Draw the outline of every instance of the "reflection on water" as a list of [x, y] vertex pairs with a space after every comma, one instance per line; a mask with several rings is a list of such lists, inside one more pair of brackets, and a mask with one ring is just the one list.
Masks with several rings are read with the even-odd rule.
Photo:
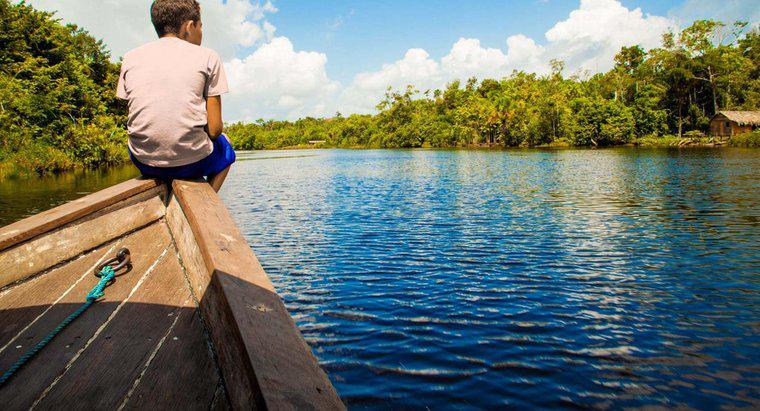
[[54, 207], [64, 203], [137, 176], [138, 172], [132, 165], [105, 169], [80, 171], [47, 176], [43, 178], [10, 179], [0, 182], [0, 227], [15, 221]]
[[[714, 409], [722, 406], [760, 408], [760, 173], [760, 151], [733, 149], [613, 149], [589, 150], [437, 151], [433, 150], [365, 151], [333, 150], [240, 153], [231, 175], [221, 194], [340, 394], [352, 408], [493, 408], [500, 404], [523, 408], [617, 408], [652, 405]], [[134, 176], [131, 166], [106, 173], [71, 174], [37, 181], [12, 181], [0, 184], [0, 225]]]
[[262, 160], [238, 163], [222, 195], [335, 385], [349, 405], [356, 408], [481, 408], [501, 404], [527, 408], [656, 406], [712, 408], [723, 406], [760, 407], [760, 322], [760, 258], [760, 152], [749, 150], [613, 150], [509, 151], [318, 151], [293, 153], [289, 152], [241, 153], [241, 157]]

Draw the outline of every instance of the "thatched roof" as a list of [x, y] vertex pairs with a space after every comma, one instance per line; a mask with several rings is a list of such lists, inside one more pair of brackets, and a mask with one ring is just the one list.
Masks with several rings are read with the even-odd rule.
[[740, 125], [760, 125], [760, 111], [720, 111], [715, 115], [717, 116], [721, 115], [725, 117], [729, 120], [735, 122]]

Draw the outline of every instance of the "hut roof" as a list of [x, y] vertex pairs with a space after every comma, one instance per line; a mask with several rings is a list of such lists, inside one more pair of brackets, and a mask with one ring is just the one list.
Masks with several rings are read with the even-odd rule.
[[760, 111], [719, 111], [715, 116], [722, 115], [726, 117], [726, 118], [739, 124], [740, 125], [760, 125]]

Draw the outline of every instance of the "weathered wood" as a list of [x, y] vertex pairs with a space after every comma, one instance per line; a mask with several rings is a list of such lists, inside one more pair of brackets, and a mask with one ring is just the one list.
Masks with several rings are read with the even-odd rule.
[[48, 233], [0, 252], [0, 287], [10, 284], [47, 269], [119, 236], [157, 220], [165, 214], [165, 206], [160, 197], [165, 189], [164, 187], [156, 187], [98, 211]]
[[159, 184], [156, 180], [148, 179], [132, 179], [59, 206], [14, 223], [0, 229], [0, 251], [27, 240], [50, 231], [92, 213], [155, 187]]
[[205, 294], [207, 286], [210, 282], [210, 272], [207, 268], [201, 252], [196, 242], [194, 235], [185, 215], [182, 210], [177, 198], [173, 194], [168, 204], [166, 214], [166, 222], [169, 228], [183, 265], [187, 273], [193, 295], [197, 302]]
[[[232, 330], [223, 331], [223, 326], [212, 326], [209, 321], [216, 322], [222, 325], [219, 312], [225, 312], [217, 307], [211, 307], [208, 303], [210, 299], [203, 300], [212, 279], [211, 272], [207, 267], [202, 253], [197, 243], [193, 231], [176, 197], [173, 193], [167, 208], [166, 220], [185, 269], [194, 297], [199, 303], [202, 314], [206, 321], [206, 325], [211, 336], [225, 380], [225, 384], [230, 396], [235, 395], [232, 401], [239, 409], [262, 408], [264, 405], [261, 398], [257, 396], [259, 388], [253, 374], [250, 362], [239, 360], [246, 357], [244, 346], [239, 333]], [[202, 299], [205, 303], [201, 304]]]
[[[147, 276], [136, 291], [110, 320], [102, 331], [82, 353], [57, 383], [53, 385], [38, 405], [39, 409], [51, 409], [76, 397], [76, 407], [83, 409], [116, 409], [129, 401], [130, 392], [141, 385], [140, 377], [155, 365], [152, 361], [163, 348], [186, 307], [186, 303], [192, 299], [183, 277], [181, 268], [175, 254], [170, 250]], [[167, 390], [175, 390], [166, 395], [183, 395], [184, 386], [163, 386]], [[162, 370], [172, 374], [176, 372], [174, 368]], [[87, 378], [88, 384], [81, 383], [83, 375]], [[204, 350], [206, 346], [202, 345], [194, 348]], [[161, 233], [161, 238], [166, 238], [167, 234]], [[162, 230], [166, 230], [165, 225], [161, 224]], [[212, 400], [209, 394], [208, 403]], [[213, 385], [217, 381], [209, 381]]]
[[[17, 373], [0, 391], [0, 403], [6, 409], [28, 409], [60, 375], [62, 380], [72, 378], [80, 386], [100, 387], [100, 381], [93, 376], [91, 370], [77, 374], [63, 371], [75, 358], [97, 331], [129, 296], [145, 273], [151, 270], [154, 274], [159, 268], [153, 264], [164, 254], [164, 260], [171, 256], [163, 253], [171, 244], [165, 225], [157, 223], [129, 235], [118, 245], [128, 247], [132, 254], [133, 269], [128, 273], [118, 277], [114, 284], [106, 289], [104, 298], [88, 309], [86, 313], [68, 326], [47, 346], [22, 368]], [[83, 303], [86, 295], [97, 282], [97, 278], [90, 274], [41, 318], [33, 324], [12, 344], [0, 356], [0, 367], [4, 370], [32, 345], [36, 343]], [[73, 396], [53, 408], [80, 408], [79, 397]], [[23, 311], [39, 304], [32, 298], [23, 305], [10, 309], [10, 314]], [[98, 339], [109, 339], [112, 327], [102, 331]], [[124, 341], [110, 341], [114, 344], [132, 344], [131, 338]], [[110, 245], [104, 245], [97, 252], [104, 252], [110, 249]], [[116, 366], [110, 371], [119, 373], [120, 367]], [[143, 305], [144, 311], [149, 311], [151, 306]], [[127, 301], [122, 309], [134, 303]], [[71, 263], [60, 267], [64, 271]], [[93, 352], [89, 346], [84, 352]], [[50, 276], [53, 272], [43, 275]]]
[[[170, 230], [181, 261], [187, 275], [187, 280], [191, 283], [190, 288], [196, 303], [203, 295], [211, 278], [189, 224], [174, 194], [167, 205], [166, 222]], [[220, 385], [215, 392], [215, 397], [210, 408], [216, 410], [227, 410], [231, 408], [224, 387]], [[252, 388], [250, 392], [252, 398], [253, 394]]]
[[[214, 402], [216, 392], [219, 387], [220, 378], [203, 334], [203, 328], [199, 318], [197, 308], [193, 301], [189, 299], [179, 314], [179, 319], [153, 360], [126, 403], [125, 409], [142, 410], [149, 409], [172, 410], [208, 410]], [[189, 289], [186, 294], [189, 298]]]
[[[232, 407], [238, 409], [257, 407], [272, 409], [343, 409], [344, 407], [332, 385], [319, 365], [276, 292], [271, 282], [235, 224], [224, 205], [207, 183], [175, 180], [173, 186], [175, 197], [171, 201], [178, 201], [205, 263], [205, 269], [185, 266], [188, 276], [196, 278], [190, 281], [198, 298], [202, 314], [217, 352]], [[186, 237], [188, 230], [171, 227], [176, 243], [189, 242], [176, 237]], [[192, 256], [182, 255], [184, 262]], [[203, 287], [195, 284], [205, 284], [205, 291], [200, 293]]]

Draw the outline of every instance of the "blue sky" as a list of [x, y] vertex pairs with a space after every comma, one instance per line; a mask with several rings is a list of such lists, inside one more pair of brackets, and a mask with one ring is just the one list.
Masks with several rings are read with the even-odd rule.
[[[358, 72], [371, 70], [387, 62], [397, 60], [410, 48], [417, 47], [427, 50], [432, 57], [441, 58], [460, 37], [478, 38], [485, 47], [503, 47], [507, 35], [522, 33], [539, 41], [548, 29], [578, 7], [578, 1], [562, 0], [541, 1], [537, 0], [512, 1], [482, 0], [477, 1], [429, 0], [407, 1], [313, 1], [283, 0], [275, 3], [279, 11], [269, 18], [280, 34], [285, 35], [301, 48], [309, 50], [319, 50], [330, 56], [327, 67], [329, 74], [345, 82]], [[649, 0], [624, 1], [623, 4], [631, 9], [640, 7], [644, 13], [665, 15], [684, 2], [672, 0], [657, 1]]]
[[[566, 61], [565, 74], [589, 75], [610, 69], [615, 54], [624, 46], [639, 45], [648, 49], [658, 46], [663, 33], [684, 28], [700, 17], [731, 21], [740, 18], [756, 25], [760, 19], [760, 0], [486, 0], [470, 1], [436, 0], [332, 1], [294, 0], [200, 0], [202, 7], [205, 46], [215, 49], [222, 57], [230, 85], [230, 94], [224, 97], [224, 118], [230, 121], [264, 118], [291, 119], [307, 116], [328, 116], [340, 111], [344, 114], [373, 112], [388, 86], [397, 89], [412, 84], [423, 90], [443, 87], [453, 80], [470, 78], [502, 78], [517, 70], [546, 74], [552, 58]], [[28, 0], [36, 7], [56, 12], [62, 20], [78, 24], [106, 42], [116, 60], [130, 49], [156, 38], [149, 20], [150, 0]]]

